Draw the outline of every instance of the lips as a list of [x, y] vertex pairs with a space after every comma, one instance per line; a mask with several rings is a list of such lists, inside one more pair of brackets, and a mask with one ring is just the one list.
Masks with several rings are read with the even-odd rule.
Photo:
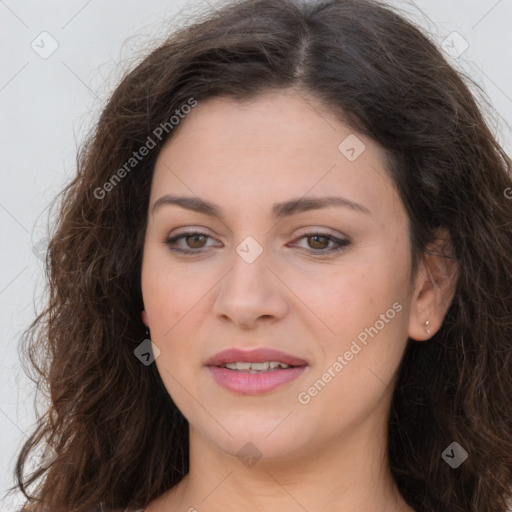
[[308, 365], [307, 361], [292, 355], [274, 349], [266, 348], [247, 350], [232, 348], [217, 353], [206, 362], [206, 366], [220, 367], [226, 364], [240, 362], [251, 362], [258, 363], [274, 361], [284, 363], [293, 367], [307, 366]]
[[[309, 365], [307, 361], [292, 355], [277, 350], [265, 348], [250, 350], [244, 350], [232, 348], [220, 352], [208, 360], [206, 365], [213, 380], [223, 388], [237, 395], [265, 395], [293, 381], [303, 375]], [[235, 369], [227, 368], [226, 365], [230, 365], [242, 363], [282, 363], [287, 367], [274, 367], [263, 370], [253, 371], [246, 368], [242, 371]]]

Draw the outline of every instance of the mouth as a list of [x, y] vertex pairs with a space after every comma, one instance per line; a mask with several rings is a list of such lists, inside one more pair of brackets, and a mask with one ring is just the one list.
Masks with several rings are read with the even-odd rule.
[[255, 395], [267, 393], [299, 377], [308, 366], [308, 362], [303, 359], [272, 349], [259, 349], [247, 351], [236, 349], [228, 349], [217, 354], [208, 360], [206, 364], [215, 381], [221, 386], [237, 394], [250, 395]]

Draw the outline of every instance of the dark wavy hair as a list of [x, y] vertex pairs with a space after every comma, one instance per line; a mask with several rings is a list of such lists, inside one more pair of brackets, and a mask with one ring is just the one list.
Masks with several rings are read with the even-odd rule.
[[[408, 342], [399, 370], [389, 415], [388, 444], [390, 468], [403, 498], [418, 512], [505, 512], [512, 487], [512, 200], [511, 161], [484, 120], [483, 107], [469, 89], [477, 84], [454, 69], [426, 34], [391, 8], [372, 0], [326, 0], [300, 3], [292, 0], [250, 0], [230, 3], [175, 32], [123, 77], [105, 106], [95, 128], [79, 151], [77, 175], [59, 197], [59, 213], [47, 253], [48, 304], [28, 329], [19, 352], [36, 372], [37, 390], [46, 390], [51, 402], [17, 457], [16, 483], [26, 497], [25, 511], [81, 512], [102, 505], [108, 508], [142, 507], [180, 481], [188, 472], [188, 423], [172, 401], [154, 365], [144, 366], [134, 355], [134, 350], [146, 336], [142, 321], [141, 262], [152, 173], [159, 151], [175, 132], [169, 128], [161, 138], [155, 137], [155, 128], [163, 126], [187, 103], [223, 96], [242, 101], [270, 91], [293, 88], [322, 102], [344, 121], [379, 144], [385, 150], [387, 170], [400, 195], [409, 217], [414, 272], [440, 228], [449, 233], [452, 252], [443, 254], [459, 264], [455, 293], [440, 330], [426, 343]], [[32, 452], [45, 441], [59, 454], [49, 467], [41, 467], [26, 479], [24, 470]], [[453, 470], [440, 455], [455, 440], [470, 454], [461, 466]], [[126, 163], [151, 137], [156, 146], [127, 170]]]

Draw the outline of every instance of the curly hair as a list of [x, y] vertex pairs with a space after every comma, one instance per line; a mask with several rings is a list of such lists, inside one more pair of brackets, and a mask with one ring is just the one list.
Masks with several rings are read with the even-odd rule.
[[[374, 0], [322, 0], [314, 3], [285, 0], [247, 0], [230, 3], [177, 31], [126, 74], [109, 99], [93, 131], [79, 150], [77, 175], [59, 197], [59, 212], [47, 253], [48, 304], [27, 330], [22, 348], [36, 374], [38, 391], [46, 390], [50, 403], [18, 455], [15, 471], [18, 486], [26, 497], [25, 511], [81, 512], [101, 505], [109, 508], [142, 507], [178, 483], [188, 472], [188, 424], [166, 390], [155, 365], [143, 366], [133, 352], [146, 336], [140, 313], [143, 308], [140, 275], [152, 173], [160, 149], [175, 133], [168, 120], [185, 105], [222, 95], [242, 101], [276, 89], [295, 88], [320, 100], [355, 129], [373, 139], [385, 150], [386, 168], [408, 212], [414, 271], [439, 227], [449, 232], [452, 252], [443, 255], [456, 260], [459, 268], [454, 296], [442, 326], [429, 343], [408, 343], [401, 363], [388, 419], [388, 451], [392, 474], [405, 501], [418, 512], [506, 512], [512, 484], [512, 200], [511, 161], [484, 120], [483, 109], [469, 89], [476, 84], [453, 68], [425, 33], [394, 10]], [[45, 441], [59, 454], [49, 467], [41, 467], [25, 479], [24, 470], [32, 452]], [[441, 459], [444, 449], [455, 441], [469, 452], [469, 458], [455, 470]], [[153, 147], [137, 162], [130, 160], [151, 139]]]

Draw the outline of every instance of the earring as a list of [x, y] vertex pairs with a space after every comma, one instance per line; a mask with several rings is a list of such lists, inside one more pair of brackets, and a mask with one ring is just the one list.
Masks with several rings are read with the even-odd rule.
[[145, 329], [146, 337], [148, 339], [150, 339], [150, 332], [148, 328]]
[[425, 328], [426, 332], [430, 335], [431, 333], [430, 328], [429, 330], [428, 326], [430, 323], [428, 319], [425, 323]]

